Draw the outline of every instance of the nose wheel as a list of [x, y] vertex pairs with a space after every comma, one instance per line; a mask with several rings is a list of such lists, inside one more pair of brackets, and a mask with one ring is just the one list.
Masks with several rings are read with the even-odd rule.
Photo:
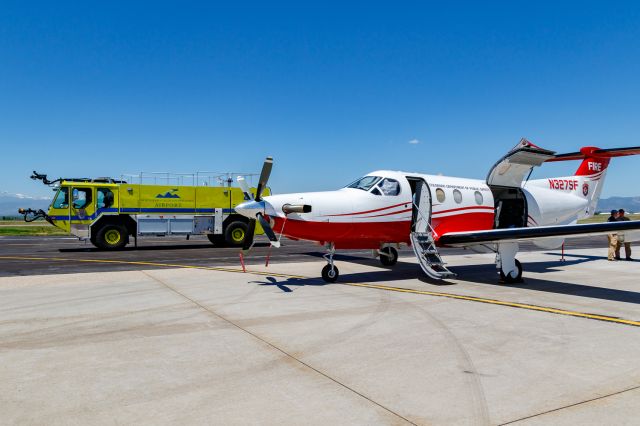
[[338, 268], [334, 265], [328, 264], [323, 267], [323, 268], [321, 273], [322, 277], [325, 282], [332, 283], [336, 282], [339, 276], [339, 272]]
[[339, 272], [338, 268], [334, 265], [333, 258], [335, 252], [335, 248], [333, 244], [331, 244], [328, 249], [328, 252], [324, 256], [328, 263], [328, 264], [323, 267], [321, 274], [324, 281], [328, 283], [332, 283], [336, 282], [339, 276]]

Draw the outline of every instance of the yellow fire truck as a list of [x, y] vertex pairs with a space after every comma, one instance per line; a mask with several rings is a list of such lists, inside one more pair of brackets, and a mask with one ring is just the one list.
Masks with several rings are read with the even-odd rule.
[[[109, 178], [81, 179], [76, 178], [48, 180], [46, 175], [35, 173], [30, 177], [54, 187], [55, 195], [47, 211], [27, 209], [19, 209], [28, 222], [42, 217], [55, 226], [83, 239], [87, 239], [98, 248], [110, 250], [122, 248], [129, 243], [129, 236], [135, 238], [149, 236], [182, 235], [206, 235], [214, 245], [242, 246], [247, 232], [247, 219], [234, 212], [234, 207], [246, 200], [240, 188], [232, 187], [231, 174], [217, 175], [198, 173], [186, 175], [156, 174], [141, 174], [132, 178], [134, 182]], [[258, 223], [255, 234], [264, 233]], [[191, 177], [191, 185], [183, 184]], [[267, 196], [270, 192], [268, 188], [263, 191]]]

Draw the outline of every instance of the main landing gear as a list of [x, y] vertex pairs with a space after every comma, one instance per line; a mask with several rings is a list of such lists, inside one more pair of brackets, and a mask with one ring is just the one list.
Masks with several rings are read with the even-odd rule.
[[327, 253], [323, 257], [327, 260], [328, 264], [324, 266], [321, 273], [324, 281], [330, 283], [336, 282], [339, 276], [339, 272], [338, 268], [334, 265], [333, 258], [335, 251], [335, 246], [332, 242], [328, 247]]
[[499, 272], [501, 282], [510, 284], [523, 282], [522, 277], [523, 268], [520, 262], [516, 258], [515, 261], [516, 270], [505, 274], [501, 268]]
[[523, 268], [520, 262], [515, 257], [519, 249], [518, 243], [508, 242], [510, 243], [499, 243], [496, 255], [496, 264], [499, 270], [500, 278], [500, 282], [510, 284], [522, 282], [522, 276]]
[[380, 262], [385, 266], [392, 266], [396, 264], [398, 259], [398, 253], [396, 249], [390, 246], [385, 246], [378, 251], [380, 258]]

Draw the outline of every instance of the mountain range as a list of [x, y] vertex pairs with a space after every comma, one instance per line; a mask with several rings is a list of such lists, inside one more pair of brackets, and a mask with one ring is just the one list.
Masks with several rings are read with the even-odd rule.
[[[4, 191], [0, 192], [0, 216], [18, 216], [17, 209], [22, 208], [42, 209], [46, 211], [51, 201], [51, 197], [34, 197], [22, 194], [15, 194]], [[600, 199], [597, 206], [597, 212], [607, 213], [613, 209], [618, 209], [622, 208], [627, 212], [640, 212], [640, 196], [634, 197], [613, 197]]]
[[34, 197], [22, 194], [15, 194], [4, 191], [0, 191], [0, 216], [19, 216], [17, 212], [19, 208], [25, 208], [42, 209], [46, 211], [51, 201], [51, 197]]

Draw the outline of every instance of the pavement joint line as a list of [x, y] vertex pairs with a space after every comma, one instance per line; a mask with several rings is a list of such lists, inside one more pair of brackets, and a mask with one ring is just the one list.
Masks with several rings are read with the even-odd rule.
[[[592, 314], [556, 308], [486, 298], [449, 293], [404, 288], [365, 283], [358, 283], [342, 282], [336, 284], [358, 287], [438, 297], [475, 302], [522, 309], [601, 321], [632, 326], [640, 328], [640, 321], [631, 320], [618, 317], [596, 314]], [[104, 259], [76, 259], [48, 257], [0, 256], [0, 259], [27, 260], [52, 260], [72, 262], [99, 263], [128, 264], [135, 265], [207, 270], [236, 273], [245, 273], [263, 276], [269, 276], [294, 279], [313, 279], [313, 277], [279, 273], [256, 271], [247, 268], [246, 272], [239, 268], [210, 267], [206, 266], [175, 264], [138, 261], [128, 261]]]
[[582, 401], [575, 403], [570, 404], [560, 407], [535, 414], [513, 420], [501, 424], [498, 426], [503, 426], [517, 423], [522, 421], [541, 416], [551, 413], [561, 411], [565, 409], [570, 408], [577, 406], [604, 399], [614, 396], [640, 389], [640, 386], [635, 386], [630, 388], [629, 388], [608, 394], [592, 398]]
[[354, 389], [296, 357], [279, 347], [258, 335], [244, 328], [238, 324], [197, 301], [178, 290], [163, 280], [157, 278], [145, 271], [140, 271], [146, 276], [161, 284], [169, 290], [175, 293], [186, 300], [194, 304], [206, 312], [220, 319], [265, 344], [289, 358], [342, 387], [350, 391], [364, 399], [412, 425], [417, 426], [417, 424]]

